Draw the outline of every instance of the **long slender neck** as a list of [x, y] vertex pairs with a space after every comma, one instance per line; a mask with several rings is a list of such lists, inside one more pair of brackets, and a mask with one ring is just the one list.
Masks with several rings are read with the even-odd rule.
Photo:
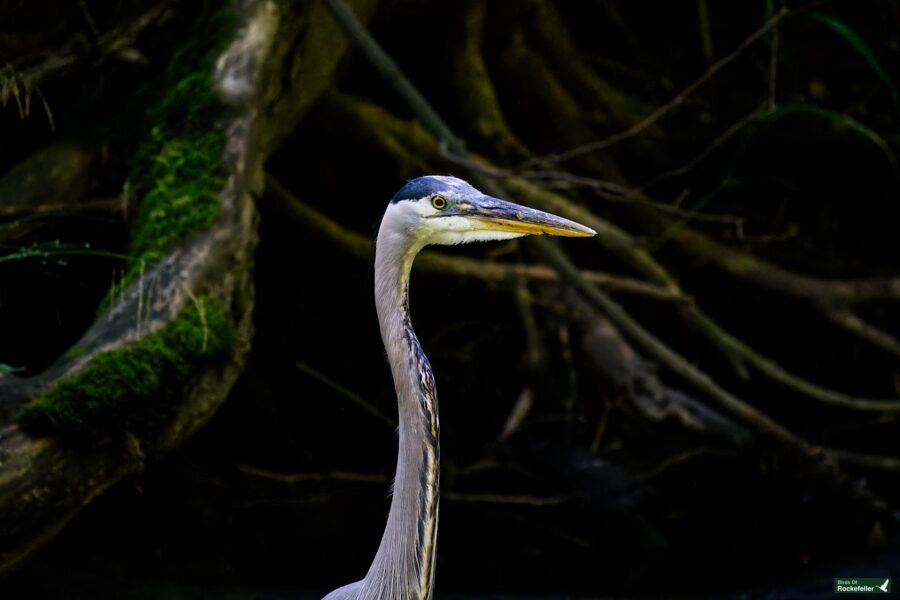
[[388, 355], [398, 400], [399, 417], [399, 452], [391, 506], [385, 531], [378, 552], [364, 581], [362, 598], [406, 598], [417, 600], [430, 600], [433, 581], [439, 487], [439, 428], [437, 400], [431, 368], [412, 328], [409, 315], [408, 296], [409, 275], [412, 262], [420, 248], [395, 232], [386, 231], [382, 226], [376, 246], [375, 275], [376, 304], [383, 342]]

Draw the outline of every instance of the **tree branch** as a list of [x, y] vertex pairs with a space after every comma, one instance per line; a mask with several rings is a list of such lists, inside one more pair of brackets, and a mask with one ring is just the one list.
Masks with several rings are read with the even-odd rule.
[[[684, 306], [681, 313], [686, 322], [729, 356], [752, 366], [766, 376], [799, 393], [822, 402], [858, 410], [900, 410], [900, 400], [862, 399], [817, 385], [787, 371], [771, 359], [761, 354], [722, 328], [696, 305]], [[517, 195], [527, 199], [533, 204], [583, 223], [597, 231], [596, 239], [615, 255], [652, 280], [672, 291], [680, 291], [679, 287], [665, 269], [629, 234], [584, 208], [577, 205], [559, 195], [543, 189], [521, 178], [506, 179], [507, 186]], [[835, 290], [844, 289], [842, 285], [835, 283]]]
[[537, 164], [562, 162], [591, 152], [595, 152], [609, 147], [635, 136], [639, 134], [651, 126], [673, 109], [680, 105], [700, 87], [711, 79], [720, 71], [736, 59], [750, 46], [780, 23], [790, 12], [787, 8], [782, 8], [742, 42], [739, 46], [730, 53], [714, 63], [697, 79], [685, 88], [667, 103], [659, 107], [641, 121], [621, 132], [598, 141], [563, 152], [536, 157], [527, 161], [523, 166], [527, 168]]
[[[622, 308], [594, 286], [586, 282], [564, 253], [546, 240], [532, 237], [531, 243], [543, 257], [553, 264], [564, 278], [584, 296], [586, 300], [605, 313], [648, 352], [653, 352], [657, 359], [705, 392], [720, 405], [756, 430], [764, 433], [801, 458], [803, 463], [818, 475], [824, 476], [830, 485], [875, 512], [883, 515], [889, 514], [886, 505], [879, 499], [849, 482], [832, 463], [826, 460], [823, 453], [769, 418], [721, 388], [705, 374], [663, 344], [634, 321]], [[328, 0], [330, 7], [344, 19], [346, 32], [363, 51], [375, 67], [386, 76], [388, 68], [396, 90], [437, 139], [446, 143], [451, 150], [463, 156], [468, 155], [458, 144], [452, 132], [432, 108], [428, 106], [409, 81], [400, 73], [395, 64], [358, 22], [342, 0]], [[623, 254], [638, 262], [655, 274], [655, 280], [674, 290], [678, 289], [664, 269], [645, 253], [638, 252], [627, 234], [597, 218], [591, 218], [605, 229], [606, 237], [623, 250], [628, 250]], [[499, 195], [504, 191], [494, 181], [474, 172], [478, 182], [488, 193]], [[787, 11], [782, 10], [766, 24], [775, 24]], [[765, 27], [757, 33], [757, 38], [769, 30]], [[596, 230], [591, 222], [585, 222]]]

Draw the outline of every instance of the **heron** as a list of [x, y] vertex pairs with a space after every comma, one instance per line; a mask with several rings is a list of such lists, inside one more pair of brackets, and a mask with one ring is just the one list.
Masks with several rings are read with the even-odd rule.
[[399, 410], [398, 458], [390, 507], [385, 530], [371, 566], [363, 579], [340, 588], [325, 596], [324, 600], [431, 600], [433, 590], [439, 498], [440, 460], [438, 407], [433, 371], [411, 325], [409, 303], [410, 270], [416, 255], [427, 245], [451, 245], [479, 241], [506, 240], [532, 234], [577, 237], [595, 235], [593, 230], [570, 220], [483, 194], [470, 184], [456, 177], [431, 175], [409, 180], [392, 198], [383, 216], [375, 242], [374, 276], [376, 306], [381, 335], [392, 373]]

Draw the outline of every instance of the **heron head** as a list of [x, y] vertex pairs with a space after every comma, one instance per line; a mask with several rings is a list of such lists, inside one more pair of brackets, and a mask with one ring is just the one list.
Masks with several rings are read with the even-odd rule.
[[450, 245], [477, 241], [504, 240], [533, 234], [575, 237], [594, 236], [594, 230], [570, 220], [486, 195], [463, 180], [450, 176], [425, 176], [408, 181], [394, 196], [385, 215], [385, 221], [414, 240], [417, 245]]

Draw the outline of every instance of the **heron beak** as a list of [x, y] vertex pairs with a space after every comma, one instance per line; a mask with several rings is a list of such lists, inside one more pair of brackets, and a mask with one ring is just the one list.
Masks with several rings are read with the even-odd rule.
[[595, 235], [595, 231], [576, 222], [545, 212], [519, 205], [486, 195], [478, 202], [473, 204], [470, 210], [466, 211], [464, 215], [477, 223], [479, 229], [533, 235], [546, 235], [570, 237], [587, 237]]

